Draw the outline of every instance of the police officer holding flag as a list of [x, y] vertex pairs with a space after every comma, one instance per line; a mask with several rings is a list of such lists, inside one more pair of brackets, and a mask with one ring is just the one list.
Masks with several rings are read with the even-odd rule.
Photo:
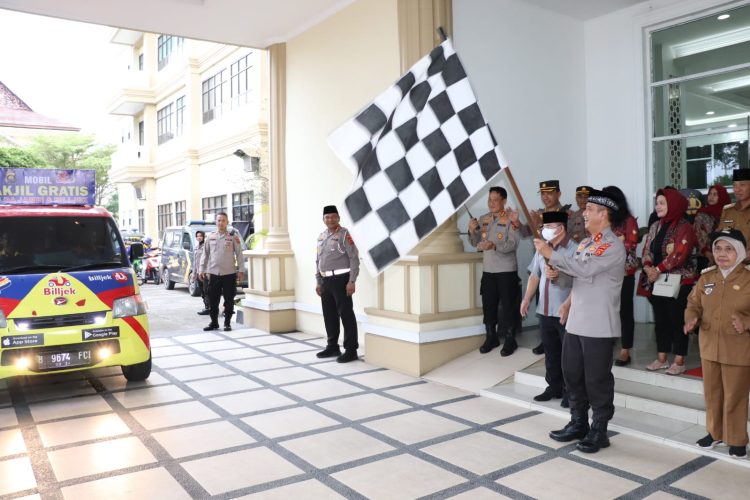
[[[614, 416], [614, 379], [612, 372], [614, 342], [621, 332], [619, 312], [620, 296], [626, 252], [622, 242], [610, 228], [621, 223], [625, 216], [612, 195], [606, 191], [591, 190], [584, 213], [585, 227], [590, 236], [583, 239], [571, 257], [553, 249], [543, 239], [534, 239], [536, 250], [553, 266], [574, 278], [570, 299], [570, 308], [562, 350], [562, 370], [569, 397], [571, 421], [562, 429], [549, 432], [552, 439], [564, 442], [581, 439], [576, 448], [582, 452], [594, 453], [610, 444], [607, 435], [608, 421]], [[589, 427], [588, 414], [589, 407], [593, 409], [593, 424]]]

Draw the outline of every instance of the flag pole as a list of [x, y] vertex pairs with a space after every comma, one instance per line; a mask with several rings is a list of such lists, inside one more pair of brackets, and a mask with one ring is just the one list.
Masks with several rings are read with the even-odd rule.
[[539, 230], [533, 222], [527, 207], [521, 194], [518, 188], [509, 165], [503, 169], [508, 179], [511, 188], [515, 197], [518, 202], [527, 222], [533, 233], [534, 238], [540, 238]]
[[439, 26], [436, 30], [440, 39], [441, 43], [447, 40], [447, 38], [448, 38], [446, 33], [442, 26]]

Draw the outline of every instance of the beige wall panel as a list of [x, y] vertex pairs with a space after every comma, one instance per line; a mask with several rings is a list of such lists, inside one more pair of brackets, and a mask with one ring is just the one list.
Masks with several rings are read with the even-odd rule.
[[292, 257], [288, 257], [283, 260], [285, 261], [284, 288], [286, 290], [294, 290], [296, 272], [295, 271], [295, 259]]
[[[163, 204], [186, 200], [187, 195], [186, 188], [188, 181], [187, 171], [188, 163], [184, 162], [184, 170], [156, 179], [156, 204]], [[174, 223], [174, 207], [172, 207], [173, 216], [172, 217], [172, 223]]]
[[469, 275], [472, 267], [468, 264], [451, 264], [438, 266], [438, 308], [439, 312], [445, 312], [469, 309], [470, 305]]
[[267, 290], [272, 291], [280, 291], [280, 260], [273, 258], [266, 260], [266, 270]]
[[[327, 146], [326, 140], [328, 135], [399, 78], [399, 58], [396, 0], [360, 0], [345, 8], [287, 43], [287, 122], [286, 155], [288, 215], [288, 230], [297, 262], [295, 290], [297, 302], [316, 305], [320, 301], [314, 290], [314, 280], [317, 236], [324, 228], [322, 221], [322, 207], [329, 204], [341, 205], [352, 184], [352, 175]], [[363, 267], [358, 280], [354, 303], [356, 313], [375, 305], [376, 293], [375, 281]], [[345, 226], [351, 221], [344, 219], [341, 224]]]
[[264, 287], [264, 259], [252, 259], [252, 283], [248, 283], [251, 289], [268, 291]]
[[393, 266], [385, 272], [384, 281], [384, 309], [393, 311], [406, 312], [405, 297], [405, 280], [406, 268], [403, 266]]
[[435, 312], [432, 299], [433, 277], [431, 268], [427, 266], [410, 266], [411, 314], [430, 314]]

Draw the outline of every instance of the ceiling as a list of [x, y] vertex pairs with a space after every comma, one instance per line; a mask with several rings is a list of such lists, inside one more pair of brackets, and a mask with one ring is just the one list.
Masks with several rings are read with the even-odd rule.
[[355, 0], [95, 0], [0, 0], [0, 8], [72, 20], [142, 31], [176, 35], [190, 38], [258, 48], [264, 48], [274, 43], [285, 41], [313, 26]]
[[526, 3], [531, 4], [572, 17], [579, 20], [586, 20], [601, 16], [605, 14], [629, 7], [641, 3], [647, 0], [541, 0], [520, 0]]

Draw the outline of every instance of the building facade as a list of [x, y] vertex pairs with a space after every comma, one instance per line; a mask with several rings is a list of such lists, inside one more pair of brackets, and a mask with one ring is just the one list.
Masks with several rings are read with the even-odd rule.
[[224, 211], [237, 227], [261, 230], [268, 186], [267, 135], [267, 59], [265, 51], [187, 39], [180, 37], [115, 29], [111, 42], [123, 46], [121, 85], [107, 111], [120, 117], [120, 136], [116, 141], [119, 147], [114, 157], [110, 177], [118, 186], [121, 228], [137, 230], [153, 238], [161, 238], [165, 227], [184, 224], [190, 220], [213, 220], [216, 213]]
[[28, 145], [35, 136], [77, 133], [80, 128], [51, 117], [48, 117], [36, 112], [4, 84], [0, 81], [0, 147], [18, 147], [22, 148]]

